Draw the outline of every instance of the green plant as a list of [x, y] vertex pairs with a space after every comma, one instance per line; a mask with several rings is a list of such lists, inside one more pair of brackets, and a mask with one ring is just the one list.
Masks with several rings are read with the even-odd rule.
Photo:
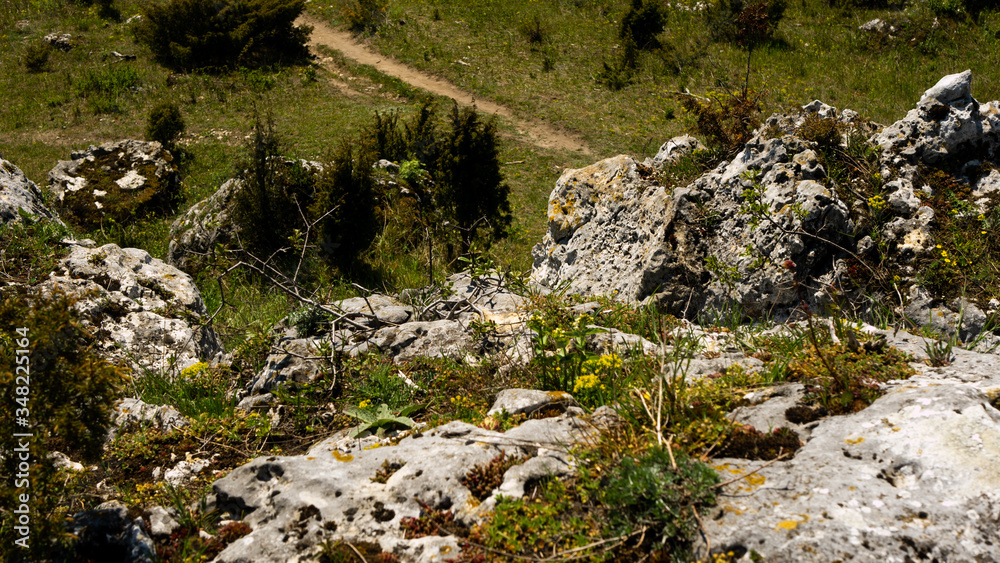
[[382, 437], [386, 431], [398, 427], [409, 429], [414, 427], [416, 423], [409, 415], [427, 408], [427, 404], [410, 405], [394, 412], [383, 402], [376, 410], [349, 405], [343, 409], [346, 414], [362, 422], [349, 434], [351, 438], [361, 437], [373, 434]]
[[52, 47], [46, 43], [32, 43], [26, 50], [24, 56], [24, 65], [26, 70], [30, 73], [38, 73], [46, 71], [49, 66], [49, 59], [52, 51]]
[[641, 0], [632, 0], [630, 8], [621, 20], [618, 36], [624, 40], [629, 36], [639, 49], [649, 50], [661, 47], [657, 37], [664, 29], [667, 20], [661, 11], [661, 4], [654, 0], [647, 1]]
[[343, 16], [347, 21], [351, 30], [355, 32], [373, 34], [377, 32], [379, 28], [386, 24], [387, 20], [389, 0], [349, 0], [343, 7]]
[[232, 416], [236, 402], [229, 392], [229, 376], [228, 369], [221, 367], [209, 367], [203, 363], [196, 363], [175, 375], [148, 370], [134, 378], [135, 385], [141, 399], [150, 404], [163, 404], [172, 406], [185, 416], [192, 418], [208, 418]]
[[727, 157], [734, 155], [749, 141], [755, 128], [759, 125], [759, 117], [762, 95], [749, 89], [745, 89], [741, 92], [734, 93], [715, 91], [709, 93], [707, 97], [700, 97], [689, 94], [678, 94], [677, 98], [682, 107], [693, 115], [696, 120], [695, 130], [711, 146], [722, 150]]
[[506, 237], [511, 221], [510, 188], [504, 181], [500, 168], [500, 156], [499, 139], [495, 122], [483, 121], [479, 113], [473, 108], [461, 109], [454, 103], [449, 122], [451, 129], [443, 141], [439, 163], [432, 173], [438, 185], [437, 198], [445, 217], [459, 233], [462, 255], [467, 255], [475, 241], [487, 248], [496, 240]]
[[620, 537], [640, 528], [649, 528], [659, 546], [668, 546], [675, 555], [684, 554], [688, 540], [698, 528], [697, 514], [715, 503], [715, 486], [719, 481], [717, 473], [706, 465], [679, 452], [675, 453], [667, 447], [654, 447], [637, 458], [625, 457], [603, 485], [601, 499], [608, 508], [611, 531]]
[[460, 482], [469, 489], [473, 497], [482, 502], [487, 498], [502, 484], [503, 478], [507, 470], [526, 461], [527, 457], [517, 456], [507, 456], [506, 452], [502, 452], [487, 463], [475, 466], [466, 473]]
[[351, 266], [376, 237], [381, 226], [377, 219], [377, 195], [372, 169], [376, 156], [369, 148], [363, 145], [356, 150], [348, 141], [342, 141], [326, 164], [316, 183], [316, 194], [309, 210], [311, 215], [320, 219], [319, 225], [318, 242], [328, 260], [343, 268]]
[[112, 64], [97, 69], [91, 68], [86, 69], [82, 77], [73, 82], [78, 96], [86, 97], [95, 113], [122, 113], [124, 109], [123, 103], [125, 99], [133, 96], [142, 82], [140, 71], [134, 66], [130, 64]]
[[306, 43], [311, 29], [294, 25], [296, 18], [304, 11], [304, 0], [169, 0], [162, 3], [150, 4], [145, 7], [142, 19], [135, 29], [136, 39], [150, 48], [156, 58], [169, 67], [176, 69], [254, 67], [293, 62], [303, 59], [307, 54]]
[[179, 135], [183, 133], [185, 126], [183, 117], [177, 105], [171, 102], [162, 102], [150, 109], [146, 130], [146, 136], [148, 140], [160, 142], [164, 147], [171, 148]]
[[102, 359], [93, 348], [95, 338], [74, 312], [73, 299], [57, 292], [49, 296], [28, 293], [24, 288], [9, 287], [0, 292], [0, 322], [4, 328], [0, 337], [0, 385], [8, 398], [0, 407], [0, 414], [13, 428], [0, 438], [3, 472], [10, 477], [0, 484], [0, 498], [8, 508], [0, 517], [0, 529], [8, 540], [0, 549], [5, 560], [23, 559], [40, 560], [55, 558], [71, 541], [63, 524], [68, 507], [60, 503], [65, 479], [46, 459], [55, 450], [88, 461], [99, 459], [104, 439], [123, 381], [123, 371]]
[[925, 343], [924, 349], [928, 356], [928, 363], [933, 367], [941, 367], [950, 365], [954, 358], [952, 353], [955, 343], [955, 337], [940, 339], [927, 339]]

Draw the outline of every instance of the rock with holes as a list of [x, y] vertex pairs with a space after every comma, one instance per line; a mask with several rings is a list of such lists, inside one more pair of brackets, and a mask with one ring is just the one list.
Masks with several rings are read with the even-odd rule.
[[136, 219], [168, 213], [175, 208], [181, 196], [180, 176], [173, 156], [157, 142], [126, 140], [117, 142], [110, 142], [71, 153], [71, 160], [60, 161], [49, 173], [49, 190], [54, 197], [54, 204], [65, 221], [86, 229], [109, 228], [130, 223]]
[[98, 337], [97, 349], [112, 363], [131, 366], [135, 369], [171, 374], [199, 362], [213, 362], [221, 359], [223, 352], [221, 341], [213, 328], [201, 325], [209, 317], [200, 294], [189, 275], [152, 257], [143, 250], [109, 244], [96, 248], [79, 245], [72, 246], [69, 255], [60, 261], [59, 269], [38, 287], [44, 292], [62, 291], [76, 299], [74, 306]]
[[[567, 448], [593, 436], [594, 428], [577, 417], [563, 415], [553, 418], [531, 420], [504, 433], [489, 431], [461, 422], [451, 422], [424, 433], [414, 432], [394, 445], [373, 446], [377, 438], [348, 439], [345, 432], [317, 444], [304, 456], [259, 458], [235, 470], [214, 484], [214, 508], [249, 523], [254, 532], [230, 545], [214, 560], [219, 563], [243, 561], [288, 561], [317, 555], [324, 541], [374, 542], [403, 562], [437, 562], [454, 558], [459, 554], [458, 540], [452, 536], [408, 536], [404, 529], [406, 519], [425, 516], [432, 511], [449, 512], [452, 519], [467, 526], [478, 522], [493, 509], [498, 494], [517, 498], [543, 478], [572, 474], [573, 462]], [[476, 469], [505, 461], [514, 466], [490, 472]]]
[[0, 225], [12, 222], [22, 222], [22, 213], [34, 218], [54, 220], [59, 221], [58, 216], [47, 208], [43, 202], [42, 194], [34, 182], [28, 179], [18, 167], [0, 156]]
[[[991, 561], [1000, 553], [1000, 412], [995, 408], [1000, 382], [1000, 357], [956, 349], [951, 365], [933, 368], [923, 363], [912, 364], [919, 371], [912, 379], [892, 382], [887, 393], [869, 407], [852, 415], [827, 418], [811, 423], [807, 442], [791, 459], [778, 461], [750, 476], [727, 485], [712, 516], [704, 519], [706, 535], [711, 539], [713, 552], [734, 552], [739, 556], [781, 562], [815, 562], [836, 560], [887, 561], [928, 560], [951, 561]], [[745, 407], [733, 416], [758, 427], [786, 425], [780, 413], [800, 391], [793, 386], [768, 398], [760, 407]], [[889, 344], [924, 360], [927, 340], [904, 332], [882, 331]], [[722, 473], [724, 481], [761, 467], [764, 463], [720, 458], [711, 464]], [[704, 542], [695, 555], [706, 558]]]

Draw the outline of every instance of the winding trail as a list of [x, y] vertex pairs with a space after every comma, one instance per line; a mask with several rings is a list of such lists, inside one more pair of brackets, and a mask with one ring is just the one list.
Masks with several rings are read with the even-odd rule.
[[302, 15], [295, 22], [299, 25], [310, 25], [313, 29], [308, 46], [316, 53], [318, 46], [323, 45], [341, 52], [346, 57], [358, 63], [372, 66], [382, 73], [399, 79], [415, 87], [456, 100], [460, 105], [469, 106], [475, 105], [478, 110], [499, 116], [511, 122], [520, 134], [524, 134], [531, 143], [542, 148], [570, 151], [578, 151], [584, 154], [591, 154], [590, 149], [581, 141], [547, 124], [526, 121], [515, 116], [509, 108], [484, 99], [477, 99], [470, 93], [445, 80], [432, 76], [373, 51], [356, 41], [350, 33], [332, 28], [325, 22], [310, 15]]

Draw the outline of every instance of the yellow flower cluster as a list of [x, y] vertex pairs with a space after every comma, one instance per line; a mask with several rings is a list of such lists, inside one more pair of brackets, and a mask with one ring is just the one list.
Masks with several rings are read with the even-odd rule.
[[359, 403], [358, 407], [364, 409], [369, 408], [372, 404], [370, 400], [366, 399], [364, 400], [363, 400]]
[[582, 372], [590, 374], [604, 372], [621, 368], [622, 364], [622, 359], [616, 354], [612, 353], [603, 355], [595, 359], [590, 359], [583, 363]]
[[579, 376], [574, 384], [573, 393], [578, 393], [581, 391], [595, 388], [599, 386], [603, 390], [605, 385], [601, 385], [598, 377], [593, 374]]
[[461, 395], [457, 395], [449, 400], [452, 404], [452, 405], [458, 408], [468, 408], [472, 409], [475, 408], [475, 403], [471, 397], [466, 397]]
[[208, 368], [208, 364], [202, 362], [198, 362], [186, 368], [181, 372], [181, 376], [185, 378], [192, 378], [196, 377], [201, 374], [201, 372]]
[[887, 206], [887, 202], [883, 199], [881, 195], [876, 195], [868, 198], [868, 205], [872, 212], [878, 212], [882, 210]]

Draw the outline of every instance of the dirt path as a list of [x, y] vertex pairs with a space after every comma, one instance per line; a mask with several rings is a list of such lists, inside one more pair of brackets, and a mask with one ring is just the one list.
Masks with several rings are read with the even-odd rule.
[[572, 151], [580, 151], [585, 154], [591, 154], [589, 148], [580, 140], [572, 137], [547, 124], [525, 121], [514, 116], [510, 109], [490, 101], [481, 99], [475, 99], [473, 95], [444, 80], [437, 78], [370, 50], [356, 41], [350, 33], [332, 28], [326, 23], [312, 16], [303, 15], [295, 23], [312, 26], [313, 30], [310, 39], [309, 46], [315, 52], [320, 44], [339, 51], [349, 58], [359, 63], [372, 66], [382, 73], [399, 79], [415, 87], [456, 100], [461, 105], [470, 106], [474, 104], [479, 110], [500, 116], [511, 122], [519, 132], [527, 136], [532, 143], [542, 148]]

